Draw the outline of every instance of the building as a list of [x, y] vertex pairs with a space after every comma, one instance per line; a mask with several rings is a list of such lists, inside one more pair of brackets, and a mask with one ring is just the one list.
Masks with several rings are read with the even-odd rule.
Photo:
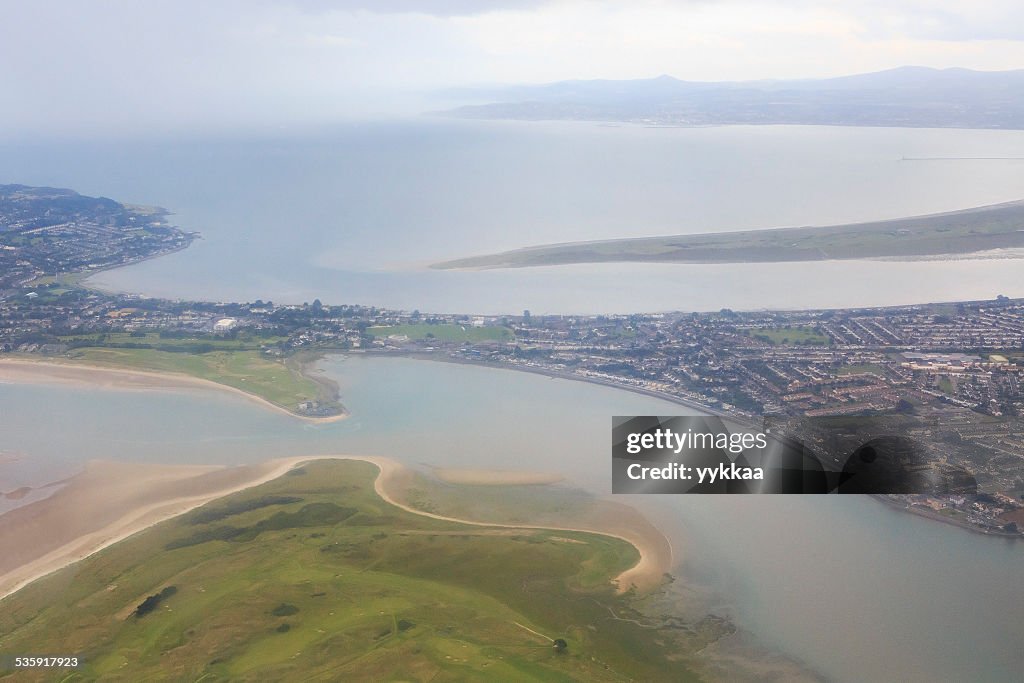
[[237, 326], [237, 320], [234, 318], [223, 318], [216, 321], [214, 325], [214, 332], [218, 334], [225, 334]]

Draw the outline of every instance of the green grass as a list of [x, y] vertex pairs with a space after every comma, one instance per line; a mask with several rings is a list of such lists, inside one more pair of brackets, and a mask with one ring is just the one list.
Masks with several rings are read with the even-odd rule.
[[830, 339], [825, 335], [810, 328], [804, 327], [782, 327], [780, 328], [765, 328], [751, 329], [750, 334], [756, 338], [761, 338], [774, 345], [830, 345]]
[[263, 346], [272, 345], [286, 339], [280, 336], [266, 337], [254, 337], [241, 335], [234, 339], [213, 336], [180, 338], [162, 337], [157, 333], [149, 332], [136, 337], [122, 331], [103, 334], [97, 333], [85, 335], [68, 335], [59, 337], [60, 341], [67, 343], [81, 342], [102, 347], [146, 346], [160, 350], [188, 349], [198, 347], [208, 347], [219, 350], [257, 350]]
[[435, 339], [445, 342], [476, 342], [492, 340], [505, 341], [511, 340], [514, 336], [511, 330], [505, 327], [474, 327], [469, 324], [464, 325], [452, 324], [422, 324], [369, 327], [367, 333], [376, 337], [386, 337], [392, 335], [404, 335], [413, 340]]
[[214, 351], [206, 353], [171, 352], [154, 349], [90, 348], [77, 349], [72, 356], [72, 360], [96, 365], [180, 373], [212, 381], [242, 390], [291, 410], [304, 401], [325, 399], [320, 385], [278, 360], [266, 358], [256, 351]]
[[29, 286], [37, 286], [42, 287], [56, 284], [69, 289], [77, 287], [86, 279], [95, 273], [88, 271], [75, 271], [39, 277], [31, 282]]
[[542, 245], [439, 263], [430, 267], [444, 269], [543, 266], [575, 263], [628, 262], [730, 263], [757, 262], [792, 262], [885, 257], [912, 257], [972, 253], [992, 249], [1024, 246], [1024, 234], [1019, 230], [1024, 212], [1024, 202], [986, 206], [958, 212], [855, 224], [676, 235]]
[[512, 524], [566, 526], [566, 520], [586, 519], [597, 504], [596, 498], [578, 489], [546, 486], [500, 485], [477, 486], [452, 484], [418, 473], [412, 473], [396, 496], [401, 502], [417, 510], [473, 521], [485, 521], [499, 519]]
[[[648, 628], [611, 613], [643, 621], [630, 596], [615, 596], [608, 579], [636, 561], [635, 548], [617, 539], [586, 533], [491, 529], [435, 520], [405, 512], [382, 501], [372, 490], [376, 469], [367, 463], [328, 461], [305, 465], [304, 476], [285, 476], [150, 529], [29, 586], [0, 603], [0, 653], [77, 653], [85, 667], [65, 680], [145, 680], [547, 681], [694, 680], [687, 663], [695, 648], [684, 629], [656, 623]], [[261, 530], [259, 534], [193, 544], [167, 551], [166, 546], [204, 529], [224, 525]], [[64, 680], [67, 672], [0, 672], [2, 680]], [[176, 590], [147, 615], [131, 616], [141, 602], [173, 585]], [[355, 511], [341, 518], [301, 512], [311, 506], [336, 506]], [[563, 638], [569, 643], [565, 653], [555, 653], [549, 639]], [[259, 501], [301, 499], [268, 507]], [[294, 524], [269, 522], [285, 513]]]

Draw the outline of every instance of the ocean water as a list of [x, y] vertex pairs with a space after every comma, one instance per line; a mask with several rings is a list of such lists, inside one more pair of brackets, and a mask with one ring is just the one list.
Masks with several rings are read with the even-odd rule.
[[1021, 198], [1024, 178], [1024, 131], [997, 131], [774, 126], [766, 127], [652, 128], [575, 123], [475, 122], [422, 119], [243, 137], [24, 142], [0, 144], [0, 181], [63, 186], [128, 202], [161, 205], [173, 211], [175, 223], [204, 237], [184, 252], [99, 275], [93, 282], [106, 288], [177, 298], [352, 303], [441, 312], [510, 313], [583, 313], [882, 305], [1024, 294], [1024, 276], [1017, 260], [908, 263], [828, 262], [801, 264], [658, 265], [608, 264], [476, 272], [437, 272], [424, 267], [439, 260], [551, 242], [850, 222], [945, 211]]
[[[425, 311], [571, 313], [851, 306], [1024, 295], [1020, 260], [730, 265], [610, 265], [480, 272], [437, 272], [423, 267], [436, 260], [557, 241], [850, 222], [943, 211], [1022, 198], [1024, 163], [1024, 150], [1023, 132], [789, 127], [666, 129], [574, 123], [541, 124], [416, 120], [280, 133], [258, 137], [0, 143], [0, 182], [63, 186], [128, 202], [165, 205], [181, 227], [204, 234], [189, 250], [96, 277], [107, 288], [178, 298], [367, 304]], [[677, 572], [714, 590], [716, 610], [731, 616], [763, 645], [785, 652], [836, 680], [1017, 680], [1024, 667], [1024, 600], [1015, 586], [1024, 568], [1024, 544], [988, 538], [892, 511], [861, 498], [648, 498], [641, 502], [667, 524], [683, 562]], [[594, 493], [609, 491], [609, 418], [616, 414], [680, 414], [681, 407], [621, 390], [509, 371], [412, 360], [350, 357], [325, 360], [325, 370], [338, 380], [352, 418], [329, 425], [309, 425], [227, 394], [187, 391], [138, 393], [67, 386], [0, 385], [0, 492], [61, 479], [91, 458], [110, 457], [137, 461], [239, 463], [286, 455], [351, 452], [389, 455], [407, 463], [557, 471]], [[948, 160], [904, 161], [904, 157], [944, 157]]]
[[[674, 584], [689, 601], [688, 586], [698, 585], [713, 593], [713, 611], [731, 617], [763, 647], [786, 653], [836, 681], [1017, 681], [1024, 664], [1024, 598], [1016, 587], [1024, 568], [1024, 543], [986, 537], [889, 509], [866, 497], [639, 496], [630, 498], [664, 522], [681, 565], [674, 572], [687, 579]], [[613, 414], [680, 414], [680, 406], [607, 387], [513, 371], [409, 359], [353, 356], [327, 358], [323, 369], [338, 382], [352, 417], [341, 422], [314, 426], [266, 409], [233, 394], [193, 390], [145, 393], [62, 386], [0, 385], [0, 449], [20, 453], [20, 460], [0, 465], [0, 491], [70, 473], [91, 457], [110, 457], [134, 461], [238, 463], [285, 455], [333, 453], [384, 454], [413, 465], [525, 469], [560, 472], [572, 483], [602, 495], [610, 490], [610, 427]]]

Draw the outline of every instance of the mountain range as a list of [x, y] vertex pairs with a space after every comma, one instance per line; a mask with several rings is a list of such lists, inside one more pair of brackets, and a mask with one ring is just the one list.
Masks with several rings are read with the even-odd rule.
[[824, 79], [717, 82], [685, 81], [666, 75], [649, 79], [627, 80], [575, 80], [547, 84], [458, 89], [446, 91], [446, 97], [475, 102], [439, 113], [462, 118], [536, 120], [585, 120], [683, 126], [741, 124], [776, 124], [1024, 129], [1024, 70], [1002, 71], [978, 71], [960, 68], [937, 69], [907, 66], [885, 71]]

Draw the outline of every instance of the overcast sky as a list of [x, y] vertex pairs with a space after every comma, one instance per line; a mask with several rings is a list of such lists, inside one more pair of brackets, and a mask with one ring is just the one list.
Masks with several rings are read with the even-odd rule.
[[643, 78], [665, 73], [691, 80], [821, 77], [885, 69], [906, 64], [984, 69], [1024, 69], [1024, 3], [1019, 0], [485, 0], [93, 0], [0, 0], [0, 135], [162, 130], [251, 125], [292, 126], [356, 117], [407, 112], [430, 105], [423, 93], [445, 86], [550, 81], [577, 78]]

